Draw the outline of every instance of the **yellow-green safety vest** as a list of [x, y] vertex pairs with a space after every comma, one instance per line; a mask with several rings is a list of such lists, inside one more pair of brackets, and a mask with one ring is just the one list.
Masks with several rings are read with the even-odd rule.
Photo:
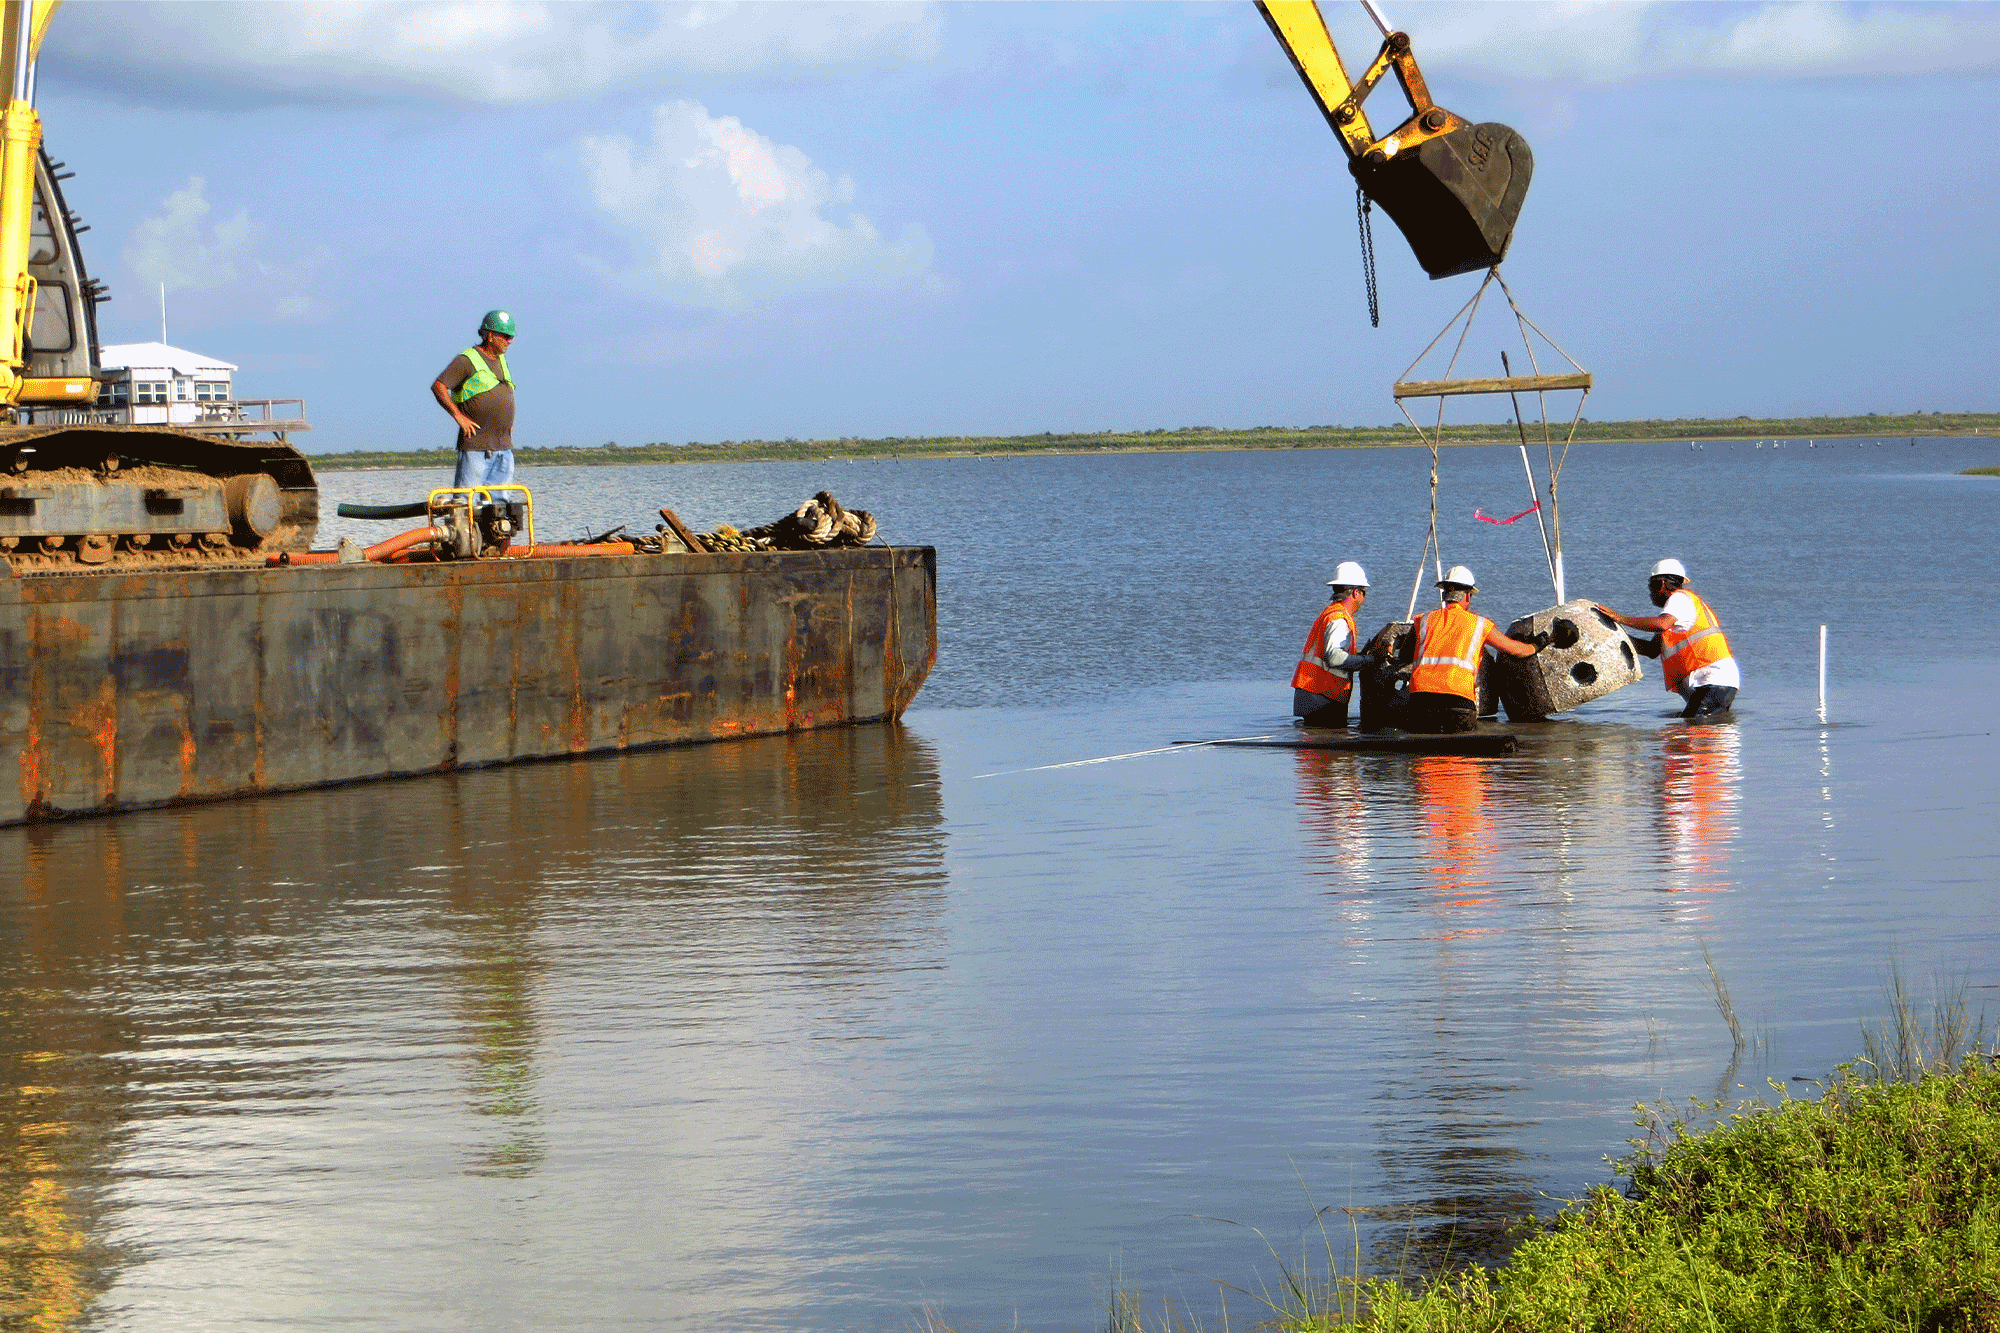
[[454, 394], [453, 401], [461, 404], [478, 395], [488, 392], [504, 382], [512, 389], [514, 385], [504, 353], [497, 357], [500, 369], [498, 377], [492, 372], [479, 348], [474, 346], [463, 353], [474, 368], [473, 372]]

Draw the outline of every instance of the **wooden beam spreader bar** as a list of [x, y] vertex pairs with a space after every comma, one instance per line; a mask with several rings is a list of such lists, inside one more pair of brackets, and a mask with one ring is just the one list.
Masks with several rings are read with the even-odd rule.
[[1394, 384], [1393, 395], [1396, 399], [1481, 394], [1521, 393], [1563, 390], [1591, 390], [1593, 377], [1587, 372], [1570, 374], [1478, 379], [1458, 379], [1435, 381], [1405, 381]]

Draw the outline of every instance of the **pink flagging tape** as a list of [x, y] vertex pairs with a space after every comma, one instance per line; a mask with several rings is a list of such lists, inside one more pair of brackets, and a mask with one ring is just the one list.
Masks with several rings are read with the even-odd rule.
[[1539, 500], [1528, 509], [1504, 519], [1485, 516], [1482, 509], [1476, 508], [1474, 517], [1481, 521], [1498, 525], [1510, 524], [1539, 510]]

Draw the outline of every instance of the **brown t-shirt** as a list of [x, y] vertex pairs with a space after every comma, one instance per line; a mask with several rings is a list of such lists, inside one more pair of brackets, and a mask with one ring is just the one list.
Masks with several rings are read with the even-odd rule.
[[[499, 451], [514, 448], [511, 435], [515, 414], [514, 388], [503, 380], [494, 388], [458, 404], [458, 408], [480, 428], [477, 435], [467, 436], [462, 430], [456, 443], [459, 450]], [[474, 374], [474, 368], [466, 353], [460, 353], [437, 379], [452, 396]], [[498, 360], [475, 348], [495, 376], [501, 374]]]

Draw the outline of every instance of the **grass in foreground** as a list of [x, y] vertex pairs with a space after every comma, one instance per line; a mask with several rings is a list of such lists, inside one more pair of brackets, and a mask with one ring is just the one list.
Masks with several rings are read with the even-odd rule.
[[[1604, 1185], [1561, 1214], [1498, 1271], [1474, 1268], [1420, 1292], [1391, 1279], [1363, 1279], [1340, 1311], [1282, 1311], [1282, 1326], [1294, 1329], [1448, 1330], [1452, 1333], [1560, 1330], [2000, 1330], [2000, 1075], [1991, 1056], [1973, 1054], [1952, 1070], [1927, 1073], [1914, 1083], [1887, 1083], [1845, 1067], [1815, 1100], [1781, 1099], [1777, 1105], [1740, 1109], [1706, 1132], [1691, 1130], [1687, 1118], [1651, 1113], [1639, 1153], [1619, 1166], [1631, 1185], [1626, 1194]], [[1695, 1114], [1721, 1109], [1698, 1101]]]
[[[1308, 1333], [1708, 1333], [1712, 1331], [2000, 1333], [2000, 1040], [1966, 1016], [1967, 984], [1940, 978], [1932, 1001], [1920, 1006], [1893, 960], [1887, 988], [1891, 1017], [1862, 1027], [1862, 1058], [1837, 1070], [1816, 1098], [1798, 1099], [1774, 1081], [1776, 1104], [1691, 1101], [1686, 1109], [1639, 1107], [1633, 1155], [1612, 1165], [1627, 1187], [1600, 1186], [1544, 1223], [1497, 1269], [1472, 1266], [1431, 1282], [1365, 1274], [1357, 1229], [1340, 1248], [1322, 1224], [1323, 1254], [1291, 1262], [1271, 1248], [1277, 1275], [1254, 1290], [1223, 1284], [1256, 1306], [1255, 1325]], [[1165, 1301], [1154, 1314], [1123, 1281], [1113, 1283], [1105, 1333], [1202, 1333], [1203, 1323]], [[924, 1333], [953, 1333], [933, 1314]]]
[[[2000, 1071], [1992, 1054], [1973, 1052], [1954, 1068], [1932, 1068], [1912, 1082], [1888, 1082], [1867, 1062], [1842, 1068], [1815, 1099], [1792, 1099], [1779, 1084], [1777, 1105], [1692, 1101], [1685, 1111], [1641, 1108], [1635, 1156], [1616, 1164], [1627, 1190], [1602, 1185], [1546, 1223], [1497, 1270], [1474, 1266], [1430, 1284], [1350, 1274], [1327, 1242], [1326, 1268], [1315, 1276], [1279, 1257], [1277, 1279], [1260, 1291], [1235, 1290], [1259, 1307], [1254, 1325], [1306, 1333], [1752, 1333], [1853, 1333], [1993, 1333], [2000, 1328]], [[1104, 1326], [1106, 1333], [1201, 1333], [1201, 1326], [1167, 1304], [1149, 1314], [1135, 1291], [1115, 1290]], [[926, 1333], [951, 1333], [950, 1326], [932, 1318]], [[1720, 1112], [1720, 1123], [1694, 1127]]]

